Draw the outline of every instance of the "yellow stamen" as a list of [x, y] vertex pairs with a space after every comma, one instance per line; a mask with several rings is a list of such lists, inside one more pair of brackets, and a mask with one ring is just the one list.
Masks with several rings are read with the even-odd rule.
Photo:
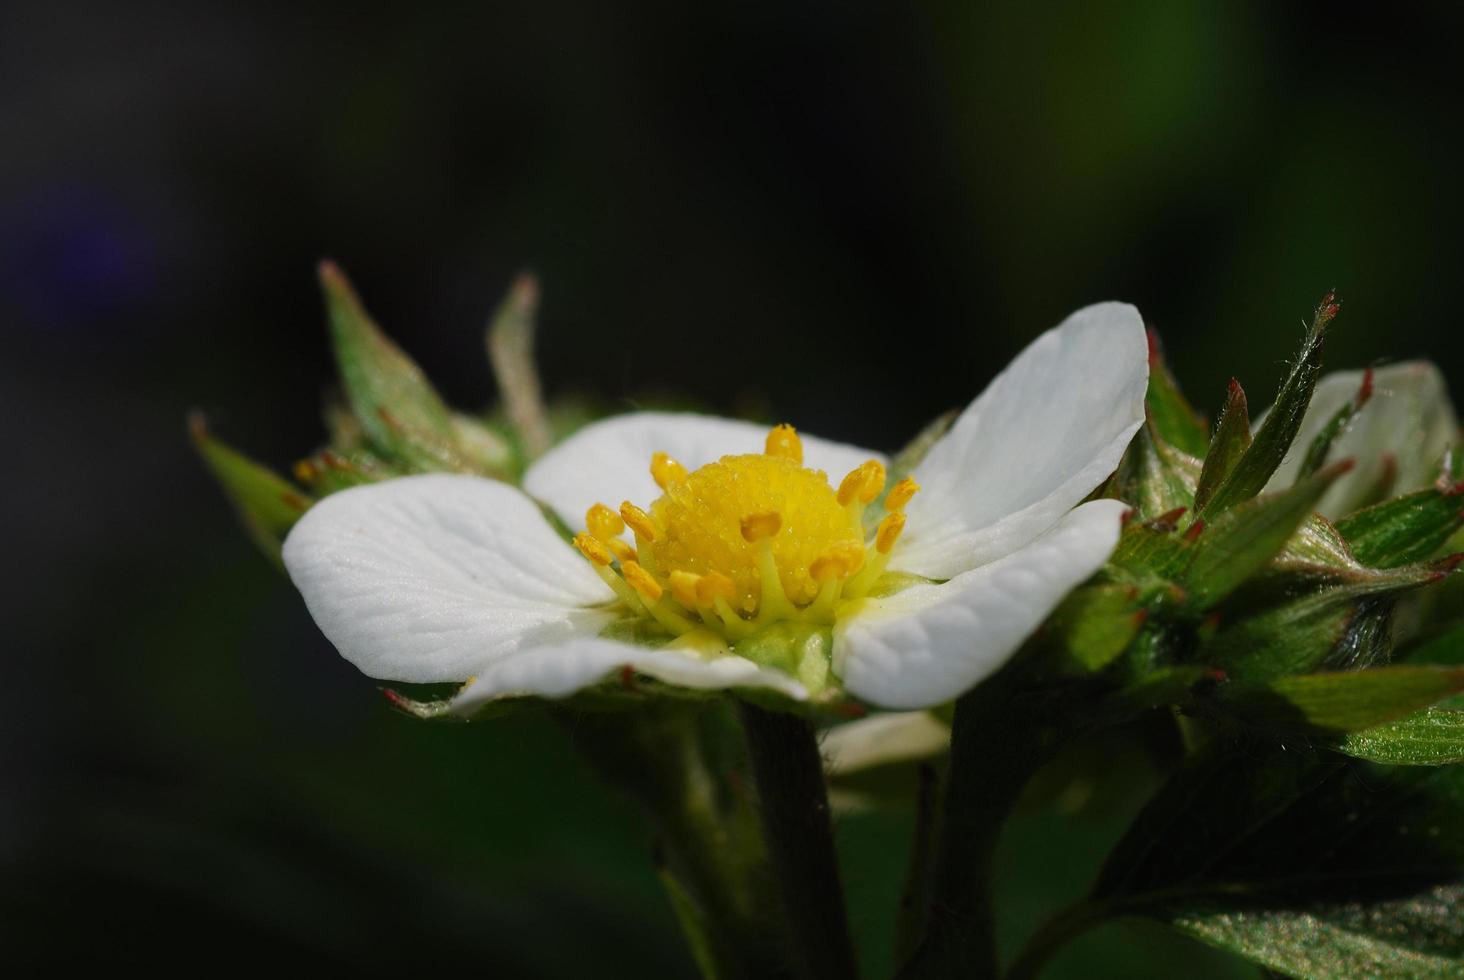
[[667, 581], [673, 596], [688, 609], [696, 609], [700, 604], [698, 600], [698, 588], [701, 577], [695, 574], [679, 570], [671, 571]]
[[603, 542], [608, 542], [613, 539], [617, 539], [625, 531], [625, 523], [621, 516], [604, 504], [596, 503], [586, 513], [586, 527], [591, 535]]
[[622, 563], [621, 572], [627, 582], [649, 603], [656, 603], [662, 595], [664, 590], [651, 574], [644, 569], [639, 563], [633, 561]]
[[876, 534], [875, 548], [882, 555], [888, 555], [904, 529], [906, 521], [906, 517], [901, 511], [889, 514], [880, 521]]
[[613, 562], [613, 556], [605, 545], [593, 536], [587, 533], [580, 533], [572, 540], [575, 547], [593, 564], [600, 567], [607, 567]]
[[766, 438], [765, 455], [787, 459], [801, 466], [803, 462], [803, 447], [801, 439], [794, 428], [787, 424], [780, 424], [771, 430]]
[[837, 493], [838, 502], [842, 506], [848, 506], [856, 501], [862, 504], [867, 504], [876, 498], [883, 489], [885, 480], [885, 467], [876, 460], [869, 460], [849, 472], [841, 483]]
[[656, 526], [648, 514], [627, 500], [620, 506], [620, 515], [626, 524], [630, 526], [638, 538], [647, 543], [655, 542], [658, 537]]
[[849, 543], [842, 543], [831, 548], [810, 565], [810, 575], [817, 582], [822, 584], [836, 578], [845, 578], [855, 573], [863, 566], [865, 557], [863, 545]]
[[741, 520], [741, 534], [744, 540], [751, 543], [769, 539], [776, 535], [782, 526], [782, 518], [776, 511], [770, 511], [746, 515]]
[[895, 484], [890, 490], [886, 497], [884, 504], [885, 509], [890, 512], [900, 512], [921, 488], [912, 477], [906, 476]]
[[650, 470], [654, 480], [662, 490], [667, 490], [669, 486], [686, 478], [687, 472], [684, 466], [664, 452], [654, 452]]
[[616, 537], [603, 542], [606, 548], [621, 562], [636, 561], [638, 557], [636, 549], [620, 538]]
[[699, 578], [696, 585], [696, 599], [699, 605], [714, 605], [718, 599], [729, 600], [736, 596], [737, 592], [736, 586], [732, 579], [719, 571], [711, 571]]

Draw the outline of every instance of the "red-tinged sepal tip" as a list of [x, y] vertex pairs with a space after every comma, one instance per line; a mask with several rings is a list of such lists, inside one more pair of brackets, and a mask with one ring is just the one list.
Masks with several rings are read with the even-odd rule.
[[1354, 402], [1356, 408], [1360, 409], [1370, 400], [1374, 393], [1374, 370], [1370, 367], [1365, 370], [1362, 382]]
[[1121, 514], [1120, 523], [1121, 527], [1126, 527], [1137, 515], [1137, 508], [1128, 508]]
[[636, 685], [636, 673], [632, 666], [627, 664], [622, 666], [619, 673], [619, 679], [623, 688], [629, 690], [633, 690]]
[[1132, 624], [1135, 630], [1141, 629], [1150, 617], [1150, 611], [1145, 608], [1140, 608], [1134, 612], [1131, 618]]
[[1237, 378], [1231, 377], [1228, 383], [1227, 389], [1230, 400], [1234, 401], [1244, 397], [1244, 393], [1243, 388]]
[[1146, 332], [1148, 355], [1148, 363], [1152, 367], [1162, 363], [1163, 359], [1162, 345], [1157, 332], [1153, 327], [1147, 327]]
[[832, 706], [834, 713], [846, 719], [861, 719], [868, 715], [868, 708], [860, 702], [850, 700], [844, 700]]
[[1194, 522], [1187, 530], [1183, 536], [1186, 541], [1193, 542], [1202, 534], [1206, 527], [1206, 523], [1202, 518]]
[[436, 720], [450, 717], [450, 702], [445, 700], [433, 701], [418, 701], [389, 688], [381, 688], [382, 694], [393, 707], [416, 718], [424, 720]]
[[1432, 563], [1434, 581], [1439, 581], [1453, 573], [1464, 561], [1464, 553], [1456, 553], [1437, 560]]
[[1160, 515], [1147, 524], [1151, 529], [1161, 532], [1171, 532], [1177, 528], [1179, 519], [1187, 512], [1188, 507], [1179, 507]]
[[1211, 680], [1217, 683], [1223, 683], [1228, 681], [1228, 673], [1221, 668], [1206, 668], [1206, 676]]

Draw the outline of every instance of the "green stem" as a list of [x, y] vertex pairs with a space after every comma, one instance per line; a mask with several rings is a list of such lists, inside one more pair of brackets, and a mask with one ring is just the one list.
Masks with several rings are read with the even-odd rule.
[[1006, 670], [964, 695], [956, 702], [948, 783], [924, 943], [901, 973], [902, 979], [997, 977], [999, 968], [991, 878], [999, 836], [1011, 808], [1024, 785], [1046, 755], [1043, 732], [1031, 704], [1016, 690], [1015, 671]]
[[896, 929], [896, 962], [905, 963], [916, 951], [924, 934], [930, 894], [930, 882], [934, 864], [939, 795], [939, 781], [934, 766], [923, 764], [918, 768], [915, 804], [915, 825], [911, 845], [910, 861], [902, 891]]
[[858, 974], [849, 932], [833, 839], [821, 757], [812, 725], [801, 716], [771, 711], [743, 701], [740, 712], [756, 782], [771, 870], [781, 895], [790, 955], [798, 976], [811, 980], [849, 980]]
[[[707, 936], [687, 936], [694, 950], [704, 944], [718, 980], [787, 976], [765, 912], [766, 901], [757, 879], [765, 858], [761, 843], [735, 810], [718, 799], [716, 774], [709, 769], [701, 742], [705, 735], [690, 708], [670, 705], [633, 712], [608, 714], [561, 714], [557, 716], [580, 750], [603, 776], [640, 803], [655, 831], [666, 868], [698, 908]], [[690, 923], [677, 908], [684, 927]]]

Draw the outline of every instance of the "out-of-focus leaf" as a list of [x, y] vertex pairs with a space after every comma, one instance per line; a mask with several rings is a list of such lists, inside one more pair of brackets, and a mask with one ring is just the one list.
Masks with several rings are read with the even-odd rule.
[[708, 980], [716, 980], [720, 976], [705, 914], [667, 868], [660, 867], [658, 874], [670, 902], [684, 938], [702, 976]]
[[1440, 765], [1464, 762], [1464, 711], [1437, 707], [1433, 707], [1372, 728], [1345, 735], [1335, 744], [1339, 751], [1355, 757], [1378, 763], [1394, 765]]
[[1164, 442], [1151, 423], [1140, 428], [1131, 442], [1109, 486], [1108, 494], [1132, 505], [1143, 520], [1152, 520], [1179, 509], [1187, 509], [1193, 504], [1196, 484], [1200, 470], [1200, 462]]
[[1227, 400], [1205, 456], [1194, 499], [1195, 508], [1203, 509], [1217, 488], [1233, 470], [1252, 442], [1248, 407], [1244, 390], [1236, 379], [1232, 378], [1229, 384]]
[[1157, 333], [1151, 328], [1148, 332], [1149, 346], [1149, 382], [1146, 397], [1146, 405], [1151, 423], [1161, 439], [1187, 455], [1198, 458], [1205, 454], [1209, 439], [1206, 427], [1182, 393], [1162, 354]]
[[1337, 527], [1360, 562], [1373, 567], [1389, 568], [1424, 559], [1438, 551], [1454, 533], [1464, 526], [1464, 486], [1453, 485], [1445, 489], [1431, 488], [1404, 495], [1355, 512], [1337, 522]]
[[1251, 443], [1206, 503], [1203, 515], [1218, 514], [1259, 494], [1291, 448], [1302, 422], [1320, 371], [1323, 340], [1328, 325], [1340, 309], [1333, 293], [1329, 292], [1318, 306], [1292, 369], [1279, 390], [1274, 404]]
[[323, 262], [318, 273], [325, 296], [340, 377], [356, 420], [377, 448], [414, 469], [464, 471], [469, 469], [461, 457], [450, 411], [416, 364], [380, 330], [368, 314], [343, 273], [333, 263]]
[[1284, 730], [1327, 732], [1359, 732], [1401, 718], [1435, 704], [1464, 689], [1464, 668], [1421, 666], [1392, 666], [1369, 669], [1288, 676], [1258, 684], [1232, 684], [1220, 689], [1220, 702], [1227, 711], [1249, 721]]
[[282, 541], [291, 527], [314, 501], [279, 475], [224, 444], [211, 435], [201, 414], [195, 413], [189, 417], [190, 434], [196, 449], [224, 491], [252, 539], [265, 554], [278, 564]]
[[1346, 428], [1371, 398], [1373, 391], [1373, 371], [1369, 369], [1364, 372], [1363, 379], [1356, 394], [1333, 414], [1313, 440], [1301, 464], [1297, 477], [1298, 481], [1317, 471], [1325, 463], [1333, 442]]
[[518, 463], [514, 448], [509, 441], [489, 423], [470, 416], [454, 412], [451, 417], [451, 422], [461, 454], [477, 471], [494, 476], [506, 476], [513, 472]]
[[1179, 583], [1190, 592], [1190, 605], [1199, 610], [1208, 609], [1233, 591], [1279, 553], [1335, 479], [1349, 468], [1351, 464], [1341, 463], [1315, 474], [1282, 492], [1248, 500], [1222, 513], [1199, 533], [1190, 552], [1190, 559], [1179, 578]]
[[1194, 759], [1159, 790], [1112, 852], [1099, 879], [1089, 920], [1127, 913], [1153, 917], [1267, 967], [1299, 977], [1455, 977], [1464, 972], [1464, 834], [1464, 768], [1367, 770], [1364, 764], [1290, 748], [1263, 754], [1253, 747], [1227, 746]]
[[1082, 669], [1091, 672], [1099, 671], [1120, 656], [1137, 634], [1147, 616], [1139, 603], [1139, 591], [1131, 585], [1104, 583], [1082, 587], [1069, 594], [1044, 626], [1044, 635]]

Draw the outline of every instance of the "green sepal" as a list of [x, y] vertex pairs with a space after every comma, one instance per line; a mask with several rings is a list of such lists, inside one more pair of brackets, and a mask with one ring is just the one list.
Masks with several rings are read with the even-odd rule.
[[1200, 461], [1180, 451], [1165, 441], [1159, 434], [1151, 419], [1135, 434], [1106, 490], [1107, 496], [1119, 499], [1133, 505], [1142, 520], [1151, 520], [1180, 509], [1188, 509], [1194, 504], [1196, 484], [1200, 474]]
[[1253, 440], [1206, 503], [1203, 513], [1209, 515], [1218, 514], [1260, 493], [1290, 450], [1300, 428], [1320, 373], [1323, 341], [1327, 326], [1340, 310], [1333, 294], [1329, 292], [1316, 309], [1297, 358], [1279, 391], [1271, 409]]
[[469, 472], [475, 469], [463, 458], [451, 412], [417, 365], [381, 331], [364, 308], [345, 276], [332, 262], [322, 262], [319, 270], [340, 377], [354, 417], [372, 444], [385, 455], [413, 470]]
[[504, 413], [512, 430], [522, 444], [526, 457], [532, 460], [547, 451], [553, 441], [553, 435], [534, 358], [534, 347], [539, 299], [538, 279], [526, 271], [516, 277], [503, 301], [491, 319], [485, 340], [489, 361], [500, 391]]
[[1464, 711], [1440, 707], [1430, 707], [1419, 712], [1367, 729], [1347, 734], [1336, 742], [1335, 749], [1346, 754], [1380, 764], [1434, 766], [1464, 762]]
[[1439, 580], [1440, 571], [1426, 564], [1385, 571], [1363, 571], [1355, 580], [1305, 593], [1294, 598], [1284, 593], [1277, 602], [1275, 585], [1259, 579], [1254, 591], [1265, 594], [1266, 605], [1248, 608], [1241, 600], [1255, 601], [1251, 587], [1219, 613], [1217, 628], [1200, 646], [1199, 657], [1241, 680], [1258, 681], [1313, 671], [1324, 665], [1335, 667], [1364, 667], [1387, 655], [1387, 629], [1393, 598], [1401, 593]]
[[1133, 640], [1147, 617], [1147, 612], [1142, 608], [1139, 590], [1131, 585], [1115, 583], [1099, 583], [1078, 588], [1067, 596], [1043, 627], [1043, 638], [1057, 646], [1066, 660], [1085, 672], [1098, 672], [1118, 658]]
[[299, 518], [314, 503], [313, 499], [267, 467], [247, 457], [216, 439], [209, 433], [204, 417], [198, 412], [189, 417], [190, 435], [195, 448], [225, 493], [253, 541], [277, 565], [281, 564], [281, 548], [285, 535]]
[[1397, 497], [1358, 511], [1338, 521], [1336, 526], [1359, 561], [1371, 567], [1390, 568], [1425, 559], [1437, 552], [1464, 523], [1464, 486], [1449, 485], [1443, 488], [1434, 487]]
[[1243, 389], [1237, 380], [1232, 378], [1229, 384], [1227, 400], [1206, 453], [1194, 497], [1194, 507], [1203, 509], [1215, 491], [1231, 473], [1252, 442], [1251, 427], [1246, 397]]
[[1404, 717], [1435, 704], [1464, 689], [1464, 669], [1411, 665], [1289, 676], [1258, 684], [1230, 684], [1220, 688], [1217, 703], [1229, 714], [1267, 728], [1299, 732], [1338, 733], [1360, 732]]
[[662, 861], [658, 861], [657, 875], [665, 891], [684, 939], [701, 976], [706, 980], [718, 980], [717, 958], [706, 914]]
[[1201, 457], [1205, 454], [1209, 439], [1207, 428], [1182, 393], [1175, 378], [1164, 360], [1156, 331], [1149, 329], [1149, 379], [1146, 397], [1146, 405], [1149, 417], [1161, 439], [1190, 456]]
[[297, 463], [294, 469], [295, 476], [319, 495], [323, 496], [353, 487], [401, 475], [402, 471], [366, 450], [361, 449], [349, 450], [344, 454], [327, 449]]
[[1325, 462], [1335, 439], [1342, 433], [1370, 399], [1373, 393], [1373, 374], [1370, 368], [1364, 372], [1363, 381], [1354, 397], [1335, 412], [1309, 446], [1298, 473], [1298, 480], [1303, 479], [1320, 469]]
[[1336, 479], [1351, 467], [1351, 463], [1340, 463], [1314, 475], [1281, 492], [1247, 500], [1221, 513], [1208, 525], [1198, 522], [1192, 525], [1186, 537], [1193, 535], [1188, 561], [1176, 580], [1189, 594], [1188, 606], [1198, 612], [1210, 609], [1244, 583], [1277, 555], [1312, 512], [1317, 502]]

